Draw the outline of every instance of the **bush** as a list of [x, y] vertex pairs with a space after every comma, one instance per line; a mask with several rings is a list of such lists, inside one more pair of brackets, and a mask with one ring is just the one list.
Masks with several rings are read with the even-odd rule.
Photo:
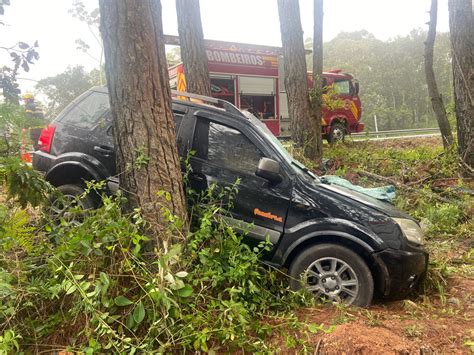
[[[64, 221], [32, 226], [23, 209], [3, 210], [2, 229], [11, 237], [0, 241], [0, 294], [3, 300], [0, 309], [0, 332], [11, 332], [22, 349], [30, 345], [48, 344], [56, 348], [66, 347], [73, 351], [98, 352], [132, 352], [235, 349], [255, 350], [264, 348], [264, 337], [272, 330], [261, 322], [264, 315], [287, 311], [305, 303], [304, 296], [288, 290], [283, 279], [274, 271], [260, 262], [259, 257], [270, 248], [265, 242], [252, 248], [242, 242], [243, 236], [236, 233], [221, 217], [226, 214], [226, 206], [215, 201], [231, 202], [235, 189], [218, 193], [218, 200], [212, 198], [217, 191], [210, 191], [194, 202], [194, 228], [184, 244], [176, 244], [166, 253], [150, 249], [150, 240], [142, 233], [144, 224], [138, 211], [130, 215], [124, 214], [120, 207], [123, 201], [121, 197], [103, 197], [103, 206], [99, 209], [88, 212], [80, 225]], [[170, 231], [181, 222], [173, 220]]]
[[30, 138], [27, 129], [44, 125], [44, 121], [36, 118], [29, 118], [26, 114], [22, 106], [3, 103], [0, 106], [0, 156], [2, 157], [19, 156], [20, 152], [20, 146], [24, 144], [29, 145], [31, 144]]

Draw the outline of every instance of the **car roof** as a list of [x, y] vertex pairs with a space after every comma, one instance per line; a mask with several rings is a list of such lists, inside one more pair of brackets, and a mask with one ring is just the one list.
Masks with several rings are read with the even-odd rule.
[[[181, 93], [173, 92], [175, 97], [172, 97], [172, 102], [178, 104], [199, 109], [209, 110], [215, 113], [229, 115], [235, 118], [242, 119], [240, 120], [248, 121], [248, 118], [236, 107], [229, 103], [228, 104], [233, 107], [235, 111], [230, 112], [224, 108], [208, 104], [201, 102], [191, 101], [193, 97], [202, 97], [205, 101], [206, 97], [204, 96], [194, 95], [185, 93]], [[108, 94], [108, 88], [105, 86], [95, 86], [88, 90], [89, 91], [98, 92]], [[179, 94], [190, 96], [191, 100], [181, 99]], [[215, 100], [217, 99], [211, 98], [207, 98], [209, 99]], [[199, 98], [195, 100], [200, 100]], [[218, 101], [223, 101], [222, 99]]]

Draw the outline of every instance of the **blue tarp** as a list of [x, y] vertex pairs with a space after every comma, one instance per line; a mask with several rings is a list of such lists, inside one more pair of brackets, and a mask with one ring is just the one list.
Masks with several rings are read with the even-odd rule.
[[334, 175], [326, 175], [321, 177], [320, 176], [321, 181], [326, 184], [339, 186], [373, 197], [377, 199], [386, 201], [391, 202], [395, 199], [396, 195], [396, 190], [394, 186], [390, 185], [374, 188], [367, 188], [357, 185], [352, 184], [351, 182], [347, 180]]

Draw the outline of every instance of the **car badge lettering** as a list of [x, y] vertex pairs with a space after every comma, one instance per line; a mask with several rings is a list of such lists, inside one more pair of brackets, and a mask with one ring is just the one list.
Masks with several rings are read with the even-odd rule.
[[254, 214], [254, 215], [263, 217], [269, 219], [279, 222], [283, 222], [283, 221], [282, 217], [280, 217], [271, 213], [272, 212], [264, 212], [257, 208], [255, 208], [253, 212]]

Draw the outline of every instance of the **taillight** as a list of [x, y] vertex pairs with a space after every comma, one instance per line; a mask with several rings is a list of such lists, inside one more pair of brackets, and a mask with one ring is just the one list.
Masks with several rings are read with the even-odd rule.
[[50, 153], [52, 143], [56, 127], [55, 126], [50, 124], [45, 128], [42, 131], [38, 140], [39, 150], [44, 151], [42, 152]]

